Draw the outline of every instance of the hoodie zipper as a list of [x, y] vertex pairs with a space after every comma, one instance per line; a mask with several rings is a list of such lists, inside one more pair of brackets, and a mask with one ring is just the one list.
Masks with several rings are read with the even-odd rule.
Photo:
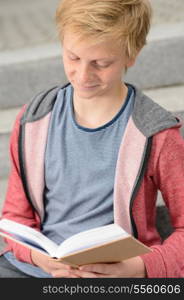
[[133, 204], [135, 198], [141, 185], [143, 179], [148, 163], [150, 155], [152, 143], [152, 137], [149, 137], [145, 146], [145, 151], [144, 151], [142, 160], [136, 182], [133, 189], [130, 201], [130, 217], [133, 233], [134, 237], [137, 238], [138, 236], [137, 228], [134, 220], [132, 212]]

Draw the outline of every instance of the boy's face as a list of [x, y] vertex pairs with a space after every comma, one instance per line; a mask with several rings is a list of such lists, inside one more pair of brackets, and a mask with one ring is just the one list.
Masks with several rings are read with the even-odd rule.
[[102, 42], [90, 44], [90, 40], [84, 40], [80, 41], [78, 36], [71, 32], [67, 31], [64, 36], [63, 43], [63, 62], [66, 75], [72, 85], [77, 96], [81, 98], [91, 98], [109, 95], [113, 95], [113, 91], [122, 85], [122, 78], [125, 68], [133, 65], [134, 61], [133, 59], [128, 59], [125, 55], [123, 50], [117, 42], [118, 41], [108, 40]]

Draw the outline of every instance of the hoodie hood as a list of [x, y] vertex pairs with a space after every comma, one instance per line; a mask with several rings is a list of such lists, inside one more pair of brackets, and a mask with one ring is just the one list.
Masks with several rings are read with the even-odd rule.
[[135, 94], [135, 103], [133, 112], [132, 117], [135, 123], [135, 124], [139, 129], [146, 137], [150, 137], [159, 132], [165, 129], [167, 129], [173, 127], [180, 127], [181, 125], [180, 121], [173, 114], [162, 107], [144, 94], [138, 89], [134, 86]]
[[[138, 129], [142, 132], [145, 137], [150, 137], [159, 132], [165, 129], [173, 127], [181, 127], [181, 123], [173, 114], [162, 107], [144, 94], [136, 87], [132, 85], [135, 92], [135, 100], [134, 109], [132, 114], [132, 118], [136, 125]], [[27, 122], [33, 122], [38, 120], [45, 116], [50, 112], [51, 112], [57, 97], [59, 90], [63, 89], [63, 97], [65, 97], [66, 88], [72, 85], [69, 83], [61, 87], [55, 87], [50, 89], [35, 96], [32, 100], [28, 105], [26, 112], [25, 112], [21, 121], [21, 125]]]

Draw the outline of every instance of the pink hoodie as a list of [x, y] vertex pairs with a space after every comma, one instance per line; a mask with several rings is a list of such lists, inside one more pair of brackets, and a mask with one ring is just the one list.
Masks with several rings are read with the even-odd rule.
[[[153, 252], [141, 256], [145, 264], [147, 272], [147, 277], [166, 277], [184, 277], [184, 262], [183, 258], [184, 240], [184, 207], [183, 203], [184, 197], [184, 141], [179, 132], [180, 124], [172, 115], [143, 95], [139, 90], [135, 89], [136, 97], [134, 111], [128, 122], [119, 151], [114, 186], [114, 222], [123, 227], [127, 232], [131, 233], [141, 241], [152, 248]], [[48, 100], [48, 91], [45, 97], [32, 101], [28, 108], [24, 107], [18, 116], [12, 133], [10, 145], [10, 154], [12, 163], [6, 198], [3, 209], [2, 217], [11, 219], [39, 230], [44, 216], [43, 198], [44, 184], [44, 154], [50, 117], [58, 89]], [[162, 192], [165, 203], [169, 210], [171, 220], [174, 231], [163, 243], [155, 226], [157, 190]], [[21, 261], [32, 263], [29, 249], [7, 239], [8, 246], [4, 251], [13, 251], [14, 255]], [[44, 108], [39, 104], [44, 102]]]

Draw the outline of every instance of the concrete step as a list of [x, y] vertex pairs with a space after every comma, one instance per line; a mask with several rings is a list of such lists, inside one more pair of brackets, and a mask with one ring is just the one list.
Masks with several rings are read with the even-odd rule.
[[9, 154], [9, 144], [10, 134], [12, 130], [16, 117], [20, 109], [21, 108], [15, 108], [17, 109], [0, 110], [0, 142], [1, 140], [0, 147], [0, 179], [8, 176], [9, 171], [10, 167]]
[[[28, 101], [32, 96], [48, 87], [54, 86], [59, 84], [63, 84], [67, 81], [64, 73], [63, 66], [61, 62], [61, 55], [57, 54], [60, 52], [59, 45], [51, 45], [39, 46], [32, 48], [7, 52], [0, 55], [0, 87], [1, 85], [0, 94], [0, 108], [5, 109], [15, 107], [22, 105]], [[9, 58], [10, 56], [14, 58], [11, 61]]]
[[2, 208], [2, 207], [5, 197], [7, 186], [7, 178], [1, 178], [0, 181], [0, 213]]
[[[1, 213], [3, 204], [5, 197], [7, 186], [7, 179], [3, 178], [5, 179], [0, 178], [0, 215], [1, 217]], [[0, 253], [3, 249], [4, 243], [2, 238], [0, 236]]]
[[[0, 217], [1, 215], [3, 203], [5, 199], [6, 192], [7, 186], [7, 179], [5, 178], [0, 178]], [[3, 250], [4, 246], [4, 242], [2, 237], [0, 237], [0, 253]]]
[[0, 52], [10, 50], [21, 49], [25, 47], [30, 47], [51, 43], [56, 39], [55, 26], [55, 11], [59, 0], [34, 0], [30, 1], [18, 0], [1, 0], [0, 21], [1, 19], [0, 34], [1, 38], [0, 41]]
[[152, 28], [149, 37], [147, 45], [143, 49], [138, 58], [136, 63], [133, 67], [129, 69], [126, 77], [128, 81], [133, 82], [143, 89], [174, 85], [184, 83], [184, 62], [183, 58], [184, 46], [184, 23], [178, 23], [174, 24], [160, 24]]
[[176, 86], [171, 86], [163, 88], [151, 89], [144, 90], [144, 93], [166, 109], [170, 111], [184, 111], [184, 85], [180, 85]]
[[180, 22], [183, 22], [184, 2], [183, 0], [178, 0], [172, 1], [174, 0], [169, 0], [163, 4], [163, 0], [152, 0], [150, 1], [153, 8], [153, 25], [156, 24]]

